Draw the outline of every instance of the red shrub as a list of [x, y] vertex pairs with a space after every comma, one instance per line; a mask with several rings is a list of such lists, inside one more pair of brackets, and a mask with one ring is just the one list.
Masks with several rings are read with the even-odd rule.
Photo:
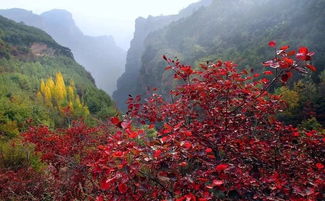
[[[276, 120], [274, 116], [282, 109], [282, 102], [278, 96], [269, 94], [267, 90], [277, 81], [287, 82], [293, 71], [307, 72], [310, 58], [307, 50], [300, 48], [297, 57], [300, 61], [290, 58], [295, 55], [286, 53], [287, 45], [278, 51], [276, 58], [264, 63], [265, 66], [278, 69], [273, 73], [267, 70], [266, 75], [274, 74], [274, 78], [270, 81], [265, 78], [254, 80], [259, 74], [249, 75], [245, 70], [240, 72], [232, 62], [218, 62], [208, 65], [202, 65], [202, 70], [196, 70], [189, 66], [185, 66], [164, 56], [169, 65], [167, 70], [174, 70], [174, 78], [184, 82], [170, 93], [171, 99], [167, 100], [155, 93], [142, 104], [139, 97], [129, 100], [129, 115], [122, 122], [115, 118], [111, 121], [123, 130], [109, 137], [107, 145], [100, 147], [101, 153], [101, 158], [93, 164], [93, 172], [99, 177], [102, 193], [98, 200], [177, 200], [181, 201], [208, 200], [312, 200], [321, 199], [324, 188], [324, 136], [316, 132], [310, 133], [299, 131], [291, 126], [286, 126]], [[151, 125], [156, 131], [151, 131], [147, 128], [140, 130], [141, 124]], [[269, 46], [276, 47], [273, 41]]]

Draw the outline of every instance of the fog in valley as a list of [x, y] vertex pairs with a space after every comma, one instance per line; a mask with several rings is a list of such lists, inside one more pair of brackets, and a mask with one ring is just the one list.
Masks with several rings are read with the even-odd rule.
[[83, 32], [85, 34], [93, 36], [104, 35], [112, 35], [116, 41], [117, 45], [126, 51], [129, 47], [130, 40], [132, 39], [134, 30], [135, 19], [139, 17], [147, 17], [150, 15], [155, 16], [177, 14], [182, 9], [194, 2], [198, 2], [200, 0], [121, 0], [72, 0], [9, 0], [0, 0], [0, 9], [20, 8], [32, 11], [36, 14], [40, 14], [53, 9], [63, 9], [72, 13], [73, 18], [78, 26]]

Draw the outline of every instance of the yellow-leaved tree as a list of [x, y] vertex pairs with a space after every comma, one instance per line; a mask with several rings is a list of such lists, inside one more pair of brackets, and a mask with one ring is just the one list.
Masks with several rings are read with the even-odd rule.
[[67, 95], [66, 88], [63, 76], [59, 71], [57, 74], [56, 72], [55, 83], [54, 88], [52, 90], [53, 96], [56, 101], [58, 101], [58, 104], [62, 104], [63, 103], [66, 101]]
[[89, 111], [87, 106], [81, 101], [79, 96], [76, 92], [75, 84], [71, 80], [68, 86], [66, 86], [64, 78], [61, 72], [57, 72], [54, 81], [51, 77], [46, 80], [46, 83], [43, 79], [40, 84], [40, 89], [37, 93], [37, 98], [41, 101], [47, 106], [51, 108], [56, 109], [64, 116], [71, 118], [81, 118], [79, 117], [85, 118], [89, 115]]

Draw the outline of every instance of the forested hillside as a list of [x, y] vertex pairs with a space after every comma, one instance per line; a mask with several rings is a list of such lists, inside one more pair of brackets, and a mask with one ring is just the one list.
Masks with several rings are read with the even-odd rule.
[[[324, 16], [325, 0], [310, 1], [306, 0], [262, 0], [249, 1], [235, 0], [214, 0], [212, 4], [195, 12], [191, 15], [173, 22], [166, 26], [150, 33], [146, 38], [140, 64], [133, 63], [140, 68], [136, 83], [128, 87], [132, 95], [140, 94], [145, 95], [148, 87], [161, 89], [164, 95], [176, 84], [170, 80], [170, 76], [164, 72], [165, 63], [161, 60], [161, 55], [174, 56], [188, 64], [198, 66], [198, 64], [219, 59], [232, 60], [239, 64], [239, 68], [254, 69], [257, 74], [264, 70], [261, 61], [274, 53], [265, 47], [266, 41], [275, 40], [279, 41], [280, 45], [291, 44], [292, 47], [307, 46], [312, 50], [318, 52], [313, 62], [319, 68], [317, 72], [299, 77], [303, 82], [301, 90], [292, 80], [290, 86], [299, 96], [294, 114], [285, 117], [292, 123], [297, 123], [309, 117], [306, 113], [315, 112], [318, 119], [324, 124], [324, 94], [323, 90], [324, 80], [325, 52], [325, 47], [323, 30], [325, 26]], [[118, 106], [123, 105], [124, 100], [117, 98]], [[306, 96], [310, 97], [309, 102], [303, 100]], [[131, 71], [130, 69], [126, 69], [126, 73]], [[302, 110], [308, 110], [303, 114]]]
[[0, 10], [0, 15], [16, 21], [25, 23], [25, 24], [39, 28], [45, 31], [56, 40], [59, 44], [70, 48], [77, 62], [84, 66], [92, 75], [96, 81], [96, 85], [111, 95], [116, 88], [116, 80], [124, 72], [125, 56], [125, 51], [117, 46], [112, 36], [100, 36], [96, 37], [83, 34], [76, 24], [72, 16], [68, 11], [56, 9], [45, 12], [40, 15], [35, 14], [30, 11], [22, 9], [9, 9], [5, 10]]
[[[57, 44], [49, 35], [38, 29], [20, 24], [0, 16], [0, 123], [0, 129], [1, 139], [11, 138], [17, 136], [19, 132], [27, 128], [30, 124], [37, 125], [41, 124], [56, 128], [69, 126], [72, 120], [83, 118], [90, 123], [96, 123], [95, 119], [105, 118], [114, 114], [115, 110], [111, 101], [106, 93], [96, 88], [93, 78], [83, 67], [76, 63], [70, 50]], [[44, 102], [45, 99], [56, 103], [50, 105]], [[51, 83], [45, 88], [44, 82]], [[65, 114], [64, 109], [69, 110]], [[44, 86], [42, 90], [42, 82]], [[45, 96], [46, 89], [48, 91]]]

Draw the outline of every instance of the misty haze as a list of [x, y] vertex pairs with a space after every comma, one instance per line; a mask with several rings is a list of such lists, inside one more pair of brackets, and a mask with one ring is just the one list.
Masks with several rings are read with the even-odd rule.
[[49, 201], [153, 201], [248, 201], [319, 201], [324, 199], [325, 140], [325, 0], [91, 0], [0, 0], [0, 201], [32, 200]]

